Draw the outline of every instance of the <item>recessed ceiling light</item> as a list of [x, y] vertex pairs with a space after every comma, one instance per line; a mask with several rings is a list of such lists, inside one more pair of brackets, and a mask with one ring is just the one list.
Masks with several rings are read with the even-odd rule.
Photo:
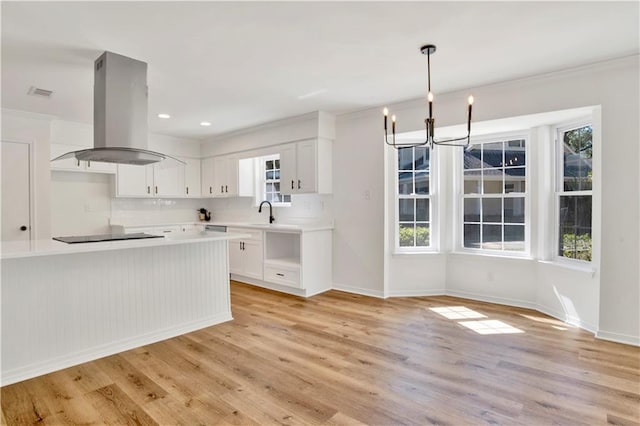
[[169, 114], [161, 113], [157, 115], [159, 116], [158, 117], [163, 119], [167, 119], [171, 117]]
[[202, 126], [209, 126], [212, 124], [209, 122], [204, 121], [199, 124]]

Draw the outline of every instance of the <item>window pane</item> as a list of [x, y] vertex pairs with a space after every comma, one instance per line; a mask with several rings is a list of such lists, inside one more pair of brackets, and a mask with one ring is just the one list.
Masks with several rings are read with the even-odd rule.
[[280, 184], [281, 183], [277, 182], [273, 184], [275, 186], [273, 186], [275, 191], [280, 192]]
[[503, 163], [503, 142], [498, 142], [496, 143], [488, 143], [483, 145], [483, 168], [489, 168], [502, 167]]
[[484, 198], [482, 201], [482, 221], [487, 222], [502, 223], [502, 198]]
[[517, 192], [518, 193], [523, 193], [526, 191], [525, 178], [525, 167], [521, 168], [509, 168], [505, 169], [504, 180], [505, 178], [504, 187], [504, 192], [507, 193]]
[[525, 229], [524, 225], [504, 225], [504, 250], [520, 251], [524, 251], [525, 247]]
[[274, 165], [275, 167], [273, 168], [277, 169], [280, 169], [280, 161], [281, 160], [277, 159], [275, 160], [274, 161]]
[[272, 183], [268, 183], [267, 182], [266, 187], [267, 192], [274, 192], [275, 188], [274, 190], [274, 184]]
[[282, 202], [291, 202], [291, 196], [289, 195], [282, 195]]
[[267, 171], [266, 174], [266, 179], [269, 180], [273, 180], [274, 178], [274, 172], [272, 171]]
[[398, 158], [398, 170], [412, 170], [413, 162], [413, 148], [401, 148], [397, 150]]
[[481, 199], [468, 198], [464, 200], [464, 222], [480, 222], [480, 207]]
[[279, 170], [275, 170], [273, 175], [274, 176], [273, 178], [277, 180], [281, 179], [280, 178], [280, 172]]
[[563, 140], [564, 146], [563, 164], [564, 182], [564, 191], [592, 190], [592, 126], [586, 126], [579, 128], [564, 132]]
[[464, 169], [482, 169], [481, 152], [481, 145], [476, 145], [471, 148], [467, 150], [463, 150], [463, 155]]
[[525, 219], [525, 201], [524, 197], [520, 197], [516, 198], [504, 198], [504, 223], [524, 223]]
[[416, 221], [429, 221], [429, 199], [416, 199]]
[[415, 160], [414, 164], [415, 166], [415, 170], [429, 170], [429, 149], [425, 147], [426, 148], [415, 148]]
[[483, 171], [483, 186], [484, 194], [502, 194], [503, 190], [503, 169], [491, 169]]
[[413, 172], [399, 172], [398, 177], [399, 181], [398, 194], [404, 195], [408, 195], [413, 194]]
[[399, 224], [399, 247], [405, 247], [409, 246], [410, 247], [414, 246], [414, 224]]
[[481, 194], [481, 171], [464, 171], [464, 194]]
[[415, 172], [415, 194], [429, 194], [429, 176], [428, 172]]
[[520, 166], [525, 166], [525, 140], [518, 140], [516, 141], [510, 141], [506, 143], [505, 148], [505, 167]]
[[425, 223], [416, 223], [416, 246], [424, 247], [429, 246], [429, 242], [430, 234], [429, 224]]
[[502, 225], [483, 225], [482, 232], [482, 248], [486, 249], [501, 250], [502, 248]]
[[464, 247], [471, 248], [480, 248], [480, 225], [472, 225], [464, 224]]
[[268, 170], [270, 170], [274, 169], [274, 161], [272, 160], [270, 160], [266, 162], [266, 169]]
[[414, 199], [399, 199], [399, 221], [404, 222], [415, 222], [414, 205]]
[[592, 239], [591, 232], [592, 196], [560, 196], [560, 203], [559, 256], [589, 261], [592, 259]]

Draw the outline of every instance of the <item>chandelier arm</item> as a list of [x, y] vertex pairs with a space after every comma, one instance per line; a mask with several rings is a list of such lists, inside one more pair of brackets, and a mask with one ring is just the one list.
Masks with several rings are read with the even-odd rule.
[[434, 145], [458, 146], [462, 147], [469, 146], [470, 140], [469, 142], [469, 137], [464, 137], [460, 138], [456, 138], [441, 140], [435, 140], [433, 141]]

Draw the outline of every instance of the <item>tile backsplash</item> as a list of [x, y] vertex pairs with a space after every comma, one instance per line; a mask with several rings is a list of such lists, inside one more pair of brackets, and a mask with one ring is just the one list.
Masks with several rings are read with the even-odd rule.
[[202, 199], [158, 199], [114, 198], [111, 201], [111, 223], [120, 224], [142, 225], [143, 224], [157, 224], [177, 222], [193, 222], [198, 221], [198, 210], [202, 207], [209, 209], [208, 204], [208, 200]]

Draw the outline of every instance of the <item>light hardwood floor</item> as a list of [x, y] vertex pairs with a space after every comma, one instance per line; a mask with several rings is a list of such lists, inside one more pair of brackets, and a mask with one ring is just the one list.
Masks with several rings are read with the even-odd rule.
[[[225, 424], [366, 424], [385, 425], [408, 424], [486, 424], [637, 424], [640, 419], [640, 348], [593, 339], [592, 335], [534, 311], [448, 297], [395, 298], [383, 300], [333, 291], [306, 300], [237, 283], [231, 284], [234, 321], [1, 388], [2, 422], [9, 424]], [[515, 334], [480, 334], [461, 325], [460, 321], [497, 320], [523, 331]], [[430, 308], [463, 306], [487, 317], [472, 319], [448, 319]]]

